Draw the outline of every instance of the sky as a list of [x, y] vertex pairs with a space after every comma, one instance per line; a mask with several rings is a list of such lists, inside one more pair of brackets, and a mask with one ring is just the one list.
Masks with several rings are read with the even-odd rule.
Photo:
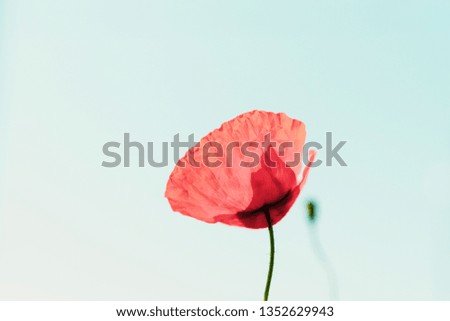
[[[340, 153], [348, 166], [320, 166], [311, 170], [307, 184], [289, 214], [275, 227], [276, 255], [271, 300], [330, 300], [330, 286], [325, 269], [314, 250], [319, 241], [334, 271], [340, 300], [450, 300], [450, 60], [448, 1], [91, 1], [5, 1], [0, 1], [0, 300], [260, 300], [263, 294], [269, 258], [269, 232], [205, 223], [173, 212], [164, 196], [165, 186], [174, 164], [161, 168], [135, 166], [104, 168], [102, 146], [109, 141], [123, 142], [124, 132], [140, 143], [153, 142], [157, 149], [176, 134], [185, 139], [193, 133], [197, 140], [233, 117], [254, 109], [283, 112], [306, 123], [307, 140], [325, 144], [326, 132], [332, 132], [334, 142], [347, 141]], [[306, 218], [306, 202], [312, 198], [318, 205], [318, 221], [313, 232]], [[318, 157], [324, 159], [324, 150], [319, 150]]]

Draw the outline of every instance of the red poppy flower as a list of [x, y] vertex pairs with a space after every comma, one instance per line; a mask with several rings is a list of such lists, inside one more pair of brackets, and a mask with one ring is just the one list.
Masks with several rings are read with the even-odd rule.
[[[297, 198], [306, 180], [309, 170], [309, 165], [304, 169], [300, 182], [297, 178], [302, 168], [302, 150], [305, 139], [305, 125], [300, 121], [293, 119], [282, 113], [275, 113], [255, 110], [241, 115], [227, 122], [201, 139], [199, 143], [188, 151], [184, 157], [179, 160], [168, 181], [165, 194], [173, 210], [209, 223], [219, 223], [256, 229], [269, 227], [265, 213], [269, 212], [272, 225], [278, 223], [287, 213]], [[315, 153], [311, 151], [308, 161], [313, 162]]]

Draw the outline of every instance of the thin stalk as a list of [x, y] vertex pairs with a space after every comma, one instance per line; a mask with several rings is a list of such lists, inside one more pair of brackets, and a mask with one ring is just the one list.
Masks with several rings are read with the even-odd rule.
[[268, 300], [270, 289], [274, 266], [275, 246], [274, 236], [272, 222], [270, 214], [269, 208], [265, 207], [264, 210], [265, 216], [268, 224], [268, 228], [270, 237], [270, 258], [269, 267], [266, 284], [264, 295], [264, 301], [268, 301]]

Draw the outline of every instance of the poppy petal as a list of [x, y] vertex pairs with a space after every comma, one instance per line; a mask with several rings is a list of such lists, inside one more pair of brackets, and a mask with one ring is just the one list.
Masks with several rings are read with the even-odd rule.
[[[249, 210], [256, 210], [259, 206], [274, 203], [274, 219], [275, 223], [286, 214], [285, 206], [276, 202], [282, 201], [290, 207], [300, 191], [300, 185], [297, 185], [296, 179], [301, 169], [301, 161], [292, 164], [293, 160], [301, 155], [306, 133], [304, 124], [297, 120], [290, 118], [283, 113], [274, 113], [255, 110], [241, 115], [225, 123], [219, 128], [210, 133], [201, 140], [197, 146], [192, 147], [178, 163], [169, 178], [165, 194], [173, 210], [209, 223], [221, 222], [226, 224], [256, 228], [267, 226], [267, 222], [262, 222], [258, 219], [242, 219], [242, 214]], [[269, 133], [270, 139], [277, 147], [283, 143], [290, 142], [292, 146], [277, 154], [274, 148], [262, 145]], [[208, 158], [208, 151], [207, 146], [214, 147], [215, 154], [214, 161], [219, 162], [220, 166], [211, 166], [212, 163], [205, 162]], [[257, 142], [258, 146], [247, 149], [254, 154], [244, 153], [242, 149], [245, 142]], [[276, 168], [269, 167], [261, 161], [269, 159], [277, 164]], [[254, 166], [242, 166], [243, 162], [247, 164], [252, 158], [259, 160]], [[221, 154], [217, 149], [223, 149]], [[291, 166], [285, 166], [289, 161]]]

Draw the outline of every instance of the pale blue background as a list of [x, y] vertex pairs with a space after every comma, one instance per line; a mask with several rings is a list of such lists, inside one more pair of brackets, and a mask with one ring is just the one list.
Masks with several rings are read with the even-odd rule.
[[256, 231], [219, 225], [209, 225], [172, 212], [163, 194], [171, 168], [102, 168], [102, 145], [109, 140], [121, 141], [125, 131], [138, 141], [168, 141], [178, 132], [183, 138], [194, 132], [198, 138], [240, 113], [256, 108], [284, 112], [307, 123], [308, 140], [325, 141], [325, 132], [332, 131], [335, 139], [348, 141], [341, 153], [349, 166], [320, 167], [312, 170], [308, 184], [288, 216], [276, 228], [277, 255], [271, 299], [296, 300], [329, 299], [328, 283], [310, 245], [304, 207], [307, 198], [316, 198], [320, 206], [319, 234], [338, 276], [340, 300], [412, 300], [450, 299], [450, 40], [450, 1], [225, 1], [10, 1], [0, 2], [0, 299], [65, 299], [170, 300], [174, 299], [257, 300], [262, 297], [268, 262], [268, 231]]

